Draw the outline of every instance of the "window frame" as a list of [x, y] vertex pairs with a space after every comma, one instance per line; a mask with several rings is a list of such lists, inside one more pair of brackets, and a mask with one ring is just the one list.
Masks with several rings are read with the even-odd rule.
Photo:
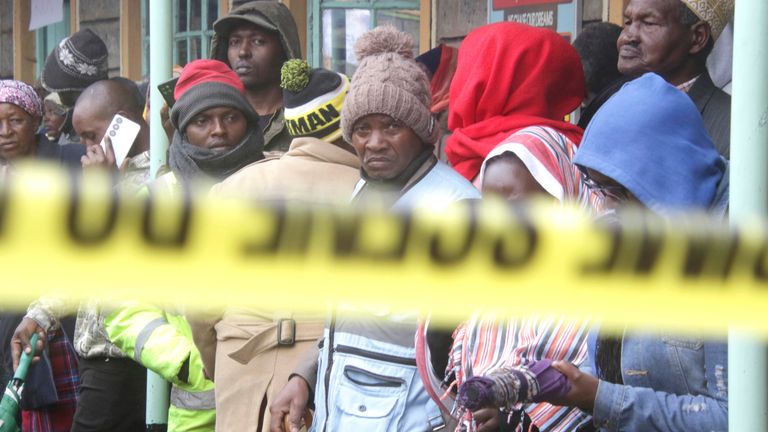
[[[322, 14], [325, 9], [366, 9], [371, 11], [371, 29], [377, 26], [377, 11], [389, 9], [411, 9], [419, 12], [420, 24], [424, 19], [429, 20], [431, 14], [429, 10], [424, 10], [424, 0], [360, 0], [356, 1], [320, 0], [312, 0], [307, 19], [310, 37], [308, 37], [307, 60], [313, 67], [322, 67]], [[415, 41], [420, 47], [421, 52], [429, 48], [423, 45], [424, 38], [422, 33], [424, 28], [420, 25], [420, 40]]]
[[[210, 54], [211, 41], [214, 34], [213, 27], [207, 28], [208, 18], [208, 12], [212, 3], [216, 5], [217, 20], [221, 15], [222, 10], [220, 0], [200, 0], [201, 14], [201, 19], [200, 30], [188, 30], [181, 32], [177, 31], [180, 12], [179, 4], [180, 0], [173, 0], [172, 7], [173, 24], [172, 57], [172, 63], [180, 66], [179, 59], [178, 42], [186, 40], [188, 57], [192, 39], [200, 38], [200, 47], [201, 59], [208, 58]], [[142, 75], [149, 75], [149, 43], [148, 12], [149, 0], [142, 0], [141, 5], [141, 11], [142, 19], [141, 23], [142, 39]], [[189, 17], [191, 16], [192, 4], [192, 0], [186, 0], [187, 29], [189, 26]], [[188, 58], [188, 61], [197, 59]]]
[[71, 31], [70, 27], [71, 5], [69, 0], [63, 1], [63, 19], [61, 22], [50, 24], [35, 30], [35, 35], [36, 63], [35, 68], [36, 76], [40, 78], [46, 59], [50, 52], [52, 52], [59, 42], [70, 35]]

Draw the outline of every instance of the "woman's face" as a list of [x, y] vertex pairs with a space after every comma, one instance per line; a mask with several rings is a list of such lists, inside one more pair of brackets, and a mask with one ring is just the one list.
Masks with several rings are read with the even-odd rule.
[[527, 199], [533, 196], [543, 195], [550, 196], [546, 191], [535, 179], [531, 174], [523, 162], [516, 155], [509, 153], [505, 153], [502, 155], [492, 159], [487, 163], [484, 173], [482, 187], [482, 191], [483, 195], [492, 194], [500, 196], [508, 201], [517, 201]]
[[40, 118], [34, 118], [25, 111], [16, 105], [8, 103], [0, 103], [0, 158], [10, 160], [30, 155], [35, 148], [36, 144], [36, 132], [40, 122]]

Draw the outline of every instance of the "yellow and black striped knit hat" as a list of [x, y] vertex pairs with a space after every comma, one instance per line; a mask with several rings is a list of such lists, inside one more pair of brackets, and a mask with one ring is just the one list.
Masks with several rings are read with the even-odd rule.
[[342, 134], [340, 126], [341, 111], [349, 86], [349, 80], [345, 75], [321, 68], [311, 70], [308, 64], [302, 60], [294, 59], [286, 62], [283, 66], [281, 72], [281, 86], [283, 90], [284, 114], [286, 127], [292, 137], [313, 137], [328, 142], [332, 142], [338, 139]]

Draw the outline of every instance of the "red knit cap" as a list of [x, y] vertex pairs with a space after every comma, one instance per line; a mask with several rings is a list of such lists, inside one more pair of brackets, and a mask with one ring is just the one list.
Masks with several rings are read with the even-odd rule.
[[174, 98], [178, 101], [185, 92], [196, 85], [203, 83], [216, 82], [220, 82], [231, 86], [244, 93], [245, 89], [239, 77], [230, 69], [228, 65], [220, 61], [204, 59], [205, 60], [196, 60], [187, 64], [183, 69], [174, 90]]

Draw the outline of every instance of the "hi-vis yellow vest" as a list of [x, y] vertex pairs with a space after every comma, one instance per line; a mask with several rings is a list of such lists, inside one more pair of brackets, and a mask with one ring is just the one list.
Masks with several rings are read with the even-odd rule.
[[[105, 318], [105, 324], [110, 340], [128, 356], [172, 383], [168, 421], [168, 432], [196, 432], [213, 431], [215, 427], [215, 408], [214, 383], [205, 378], [200, 354], [193, 342], [191, 328], [183, 316], [170, 313], [149, 303], [132, 302], [124, 303]], [[178, 376], [183, 364], [189, 358], [189, 374], [187, 381], [181, 381]]]

